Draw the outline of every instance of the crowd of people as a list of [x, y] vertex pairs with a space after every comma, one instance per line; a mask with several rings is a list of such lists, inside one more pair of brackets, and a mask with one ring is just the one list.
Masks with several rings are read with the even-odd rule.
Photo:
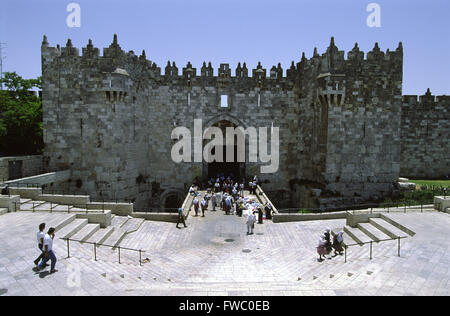
[[319, 238], [319, 243], [317, 247], [317, 252], [319, 256], [318, 261], [320, 262], [327, 258], [327, 259], [331, 259], [333, 257], [329, 256], [334, 248], [334, 257], [338, 255], [342, 255], [344, 250], [344, 241], [343, 237], [344, 231], [340, 231], [332, 236], [331, 235], [331, 231], [328, 227], [324, 232]]
[[[253, 234], [254, 224], [257, 222], [262, 225], [264, 219], [272, 219], [272, 208], [269, 202], [263, 205], [254, 198], [244, 196], [245, 181], [240, 182], [234, 181], [232, 175], [226, 177], [222, 174], [218, 174], [216, 178], [213, 178], [208, 181], [207, 193], [202, 197], [198, 191], [198, 187], [192, 185], [188, 192], [194, 197], [193, 202], [195, 216], [205, 217], [205, 213], [211, 204], [211, 211], [222, 210], [225, 215], [234, 215], [246, 218], [247, 230], [248, 235]], [[258, 179], [256, 175], [249, 183], [250, 195], [256, 194], [256, 190], [258, 183]], [[177, 225], [184, 222], [180, 219]]]

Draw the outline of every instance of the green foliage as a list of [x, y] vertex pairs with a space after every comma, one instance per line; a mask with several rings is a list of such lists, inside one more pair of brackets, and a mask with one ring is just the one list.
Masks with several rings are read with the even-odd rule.
[[383, 201], [380, 205], [381, 207], [408, 206], [426, 204], [432, 204], [435, 196], [446, 196], [450, 194], [450, 187], [446, 186], [431, 186], [423, 185], [413, 191], [402, 192], [399, 197], [393, 200], [389, 199]]
[[42, 152], [43, 146], [42, 102], [39, 97], [34, 94], [30, 89], [37, 88], [41, 88], [41, 78], [33, 79], [24, 79], [15, 73], [6, 72], [2, 81], [7, 90], [0, 91], [0, 155], [19, 155], [38, 154]]
[[408, 181], [416, 184], [420, 187], [427, 187], [425, 188], [434, 187], [432, 186], [437, 187], [441, 186], [450, 187], [450, 180], [410, 180]]

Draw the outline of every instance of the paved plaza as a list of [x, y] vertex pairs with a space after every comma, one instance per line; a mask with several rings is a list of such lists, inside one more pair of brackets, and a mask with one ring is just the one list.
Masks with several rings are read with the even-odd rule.
[[315, 249], [319, 235], [327, 227], [336, 230], [345, 226], [345, 220], [333, 220], [274, 224], [270, 221], [255, 225], [255, 234], [247, 237], [245, 219], [234, 215], [226, 215], [221, 211], [207, 211], [205, 217], [190, 216], [187, 221], [188, 228], [176, 229], [175, 224], [145, 221], [136, 232], [128, 234], [119, 246], [145, 250], [142, 259], [150, 259], [140, 267], [138, 253], [122, 250], [120, 265], [117, 250], [98, 249], [95, 262], [92, 245], [74, 243], [70, 245], [71, 258], [67, 258], [66, 242], [57, 238], [55, 245], [59, 272], [50, 275], [47, 270], [39, 272], [33, 270], [33, 261], [39, 254], [35, 241], [35, 232], [39, 223], [46, 222], [48, 228], [55, 225], [71, 215], [60, 214], [17, 212], [0, 216], [0, 237], [3, 243], [0, 261], [0, 295], [108, 295], [296, 295], [450, 295], [450, 243], [448, 239], [450, 220], [449, 214], [434, 212], [389, 213], [389, 217], [413, 230], [417, 234], [401, 241], [401, 257], [397, 256], [397, 241], [375, 244], [373, 248], [373, 259], [369, 260], [369, 249], [367, 245], [349, 247], [346, 264], [342, 255], [318, 263]]

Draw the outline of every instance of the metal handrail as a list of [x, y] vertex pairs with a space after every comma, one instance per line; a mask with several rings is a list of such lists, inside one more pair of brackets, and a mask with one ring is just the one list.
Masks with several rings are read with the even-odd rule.
[[[97, 214], [103, 214], [105, 213], [105, 209], [100, 210], [90, 209], [88, 208], [88, 204], [73, 204], [75, 205], [60, 204], [52, 202], [43, 201], [41, 201], [45, 203], [37, 203], [34, 201], [29, 201], [31, 202], [26, 202], [32, 204], [32, 206], [31, 210], [20, 210], [23, 211], [27, 211], [36, 212], [36, 208], [43, 204], [48, 203], [50, 203], [50, 213], [52, 213], [54, 209], [58, 206], [62, 206], [66, 207], [67, 205], [67, 211], [65, 210], [61, 210], [57, 212], [61, 212], [74, 213]], [[21, 202], [13, 202], [16, 213], [20, 208]], [[79, 208], [81, 210], [71, 210], [75, 208]], [[19, 205], [19, 208], [16, 206]]]
[[113, 249], [116, 248], [118, 249], [118, 261], [120, 265], [121, 263], [121, 255], [120, 250], [125, 250], [139, 252], [139, 263], [141, 267], [142, 265], [142, 253], [144, 253], [147, 251], [140, 249], [136, 249], [124, 247], [109, 245], [103, 244], [99, 244], [91, 242], [76, 240], [68, 238], [60, 238], [61, 240], [65, 240], [67, 245], [67, 258], [70, 258], [70, 241], [85, 244], [89, 244], [94, 246], [94, 260], [97, 261], [97, 255], [96, 248], [101, 246], [111, 248]]
[[371, 212], [377, 212], [376, 209], [385, 210], [389, 213], [390, 209], [398, 209], [403, 208], [405, 212], [406, 209], [415, 206], [420, 206], [422, 211], [425, 206], [434, 205], [433, 201], [422, 201], [424, 202], [410, 203], [407, 202], [403, 203], [399, 202], [399, 203], [387, 205], [373, 204], [359, 204], [346, 206], [342, 207], [318, 208], [289, 208], [279, 209], [278, 212], [280, 214], [306, 214], [311, 213], [316, 214], [338, 212], [348, 211], [348, 212], [361, 210], [365, 210], [370, 209]]
[[408, 237], [402, 236], [397, 236], [399, 237], [395, 238], [384, 239], [376, 241], [364, 242], [352, 244], [344, 244], [345, 259], [344, 261], [346, 264], [347, 260], [347, 250], [349, 247], [358, 246], [362, 247], [363, 246], [367, 244], [370, 244], [370, 260], [372, 260], [372, 249], [373, 243], [377, 243], [377, 244], [381, 242], [392, 241], [398, 240], [398, 257], [400, 257], [400, 243], [401, 239], [405, 239]]

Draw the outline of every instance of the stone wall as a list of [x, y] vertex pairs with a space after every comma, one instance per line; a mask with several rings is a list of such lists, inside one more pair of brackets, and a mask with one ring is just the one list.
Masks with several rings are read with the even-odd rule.
[[[256, 174], [263, 183], [263, 189], [277, 207], [294, 205], [311, 206], [326, 195], [354, 197], [355, 193], [365, 198], [387, 193], [399, 170], [399, 131], [403, 51], [401, 46], [394, 52], [381, 52], [377, 45], [367, 56], [367, 61], [356, 46], [344, 59], [344, 52], [337, 49], [333, 39], [326, 53], [320, 56], [316, 50], [311, 60], [303, 56], [299, 63], [292, 63], [285, 76], [281, 65], [273, 66], [269, 71], [260, 64], [250, 71], [245, 63], [239, 63], [233, 77], [229, 64], [221, 64], [215, 77], [211, 64], [204, 63], [199, 71], [189, 63], [179, 71], [175, 63], [168, 62], [162, 75], [160, 67], [148, 60], [144, 51], [140, 56], [122, 50], [115, 35], [113, 43], [101, 53], [90, 41], [80, 54], [69, 39], [65, 47], [50, 47], [45, 36], [42, 47], [45, 170], [72, 169], [72, 178], [68, 185], [71, 191], [87, 192], [95, 199], [133, 199], [136, 209], [160, 206], [166, 197], [175, 194], [183, 196], [194, 178], [207, 178], [207, 165], [203, 162], [174, 163], [171, 158], [171, 149], [175, 142], [170, 136], [174, 128], [183, 126], [194, 132], [194, 120], [201, 119], [204, 129], [224, 121], [243, 127], [280, 127], [279, 170], [272, 174], [260, 174], [261, 161], [245, 163], [245, 175], [247, 179]], [[309, 197], [313, 188], [321, 188], [322, 196]], [[221, 95], [228, 95], [228, 107], [221, 107]]]
[[406, 177], [414, 179], [442, 179], [450, 175], [450, 96], [433, 96], [429, 89], [427, 93], [419, 98], [416, 96], [403, 96], [401, 139], [401, 164], [400, 175]]
[[[302, 145], [300, 156], [305, 163], [296, 185], [297, 197], [306, 202], [299, 204], [309, 207], [333, 207], [339, 201], [343, 204], [357, 203], [365, 200], [378, 199], [389, 193], [398, 177], [400, 166], [400, 128], [402, 84], [403, 51], [402, 44], [394, 51], [382, 52], [377, 43], [372, 51], [368, 52], [366, 59], [364, 52], [360, 51], [357, 44], [348, 54], [348, 58], [344, 59], [344, 51], [339, 50], [332, 39], [327, 52], [321, 56], [315, 51], [312, 59], [303, 58], [298, 66], [304, 74], [301, 78], [300, 94], [303, 99], [303, 113], [307, 113], [307, 118], [302, 123]], [[320, 189], [318, 196], [317, 191], [310, 192], [314, 189]], [[328, 197], [331, 204], [326, 203]]]
[[33, 155], [31, 156], [4, 157], [0, 157], [0, 181], [4, 181], [16, 179], [17, 177], [13, 177], [9, 170], [11, 162], [13, 165], [14, 163], [19, 164], [20, 168], [20, 175], [18, 178], [22, 178], [37, 175], [42, 173], [43, 169], [43, 155]]

